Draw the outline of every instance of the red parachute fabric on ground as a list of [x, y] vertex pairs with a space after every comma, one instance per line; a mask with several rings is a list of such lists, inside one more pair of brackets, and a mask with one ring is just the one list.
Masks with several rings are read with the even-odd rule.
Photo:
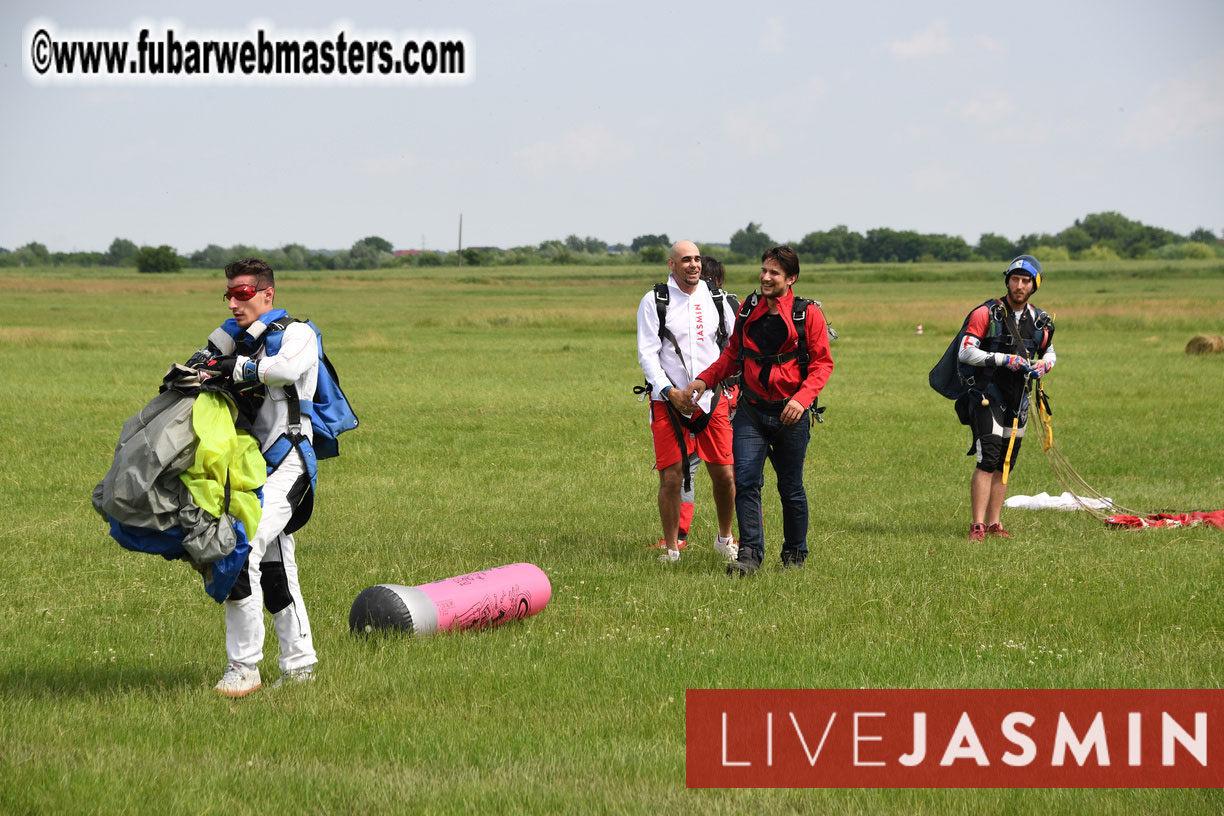
[[1181, 514], [1156, 514], [1145, 517], [1126, 515], [1115, 515], [1107, 518], [1106, 522], [1113, 525], [1134, 528], [1194, 526], [1202, 524], [1224, 529], [1224, 510], [1209, 512], [1196, 512]]

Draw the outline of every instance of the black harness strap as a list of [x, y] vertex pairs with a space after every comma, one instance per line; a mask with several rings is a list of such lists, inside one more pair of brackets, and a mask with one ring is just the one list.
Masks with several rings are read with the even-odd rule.
[[743, 349], [743, 359], [750, 359], [756, 361], [761, 364], [772, 364], [777, 365], [797, 358], [799, 355], [797, 350], [773, 355], [764, 355], [748, 349]]
[[806, 319], [808, 307], [812, 302], [797, 296], [793, 298], [792, 318], [797, 334], [797, 346], [796, 350], [800, 371], [800, 383], [807, 379], [809, 371], [810, 353], [806, 341]]
[[736, 329], [740, 336], [740, 344], [737, 362], [742, 365], [744, 359], [751, 359], [764, 364], [768, 363], [777, 364], [787, 362], [798, 358], [800, 369], [800, 381], [807, 379], [810, 360], [810, 353], [806, 341], [806, 317], [808, 308], [812, 301], [797, 296], [793, 298], [791, 317], [797, 334], [797, 347], [792, 351], [774, 355], [763, 355], [746, 348], [744, 341], [744, 335], [747, 319], [760, 301], [761, 295], [755, 291], [741, 304], [736, 325]]
[[725, 313], [724, 313], [727, 294], [724, 290], [717, 288], [713, 288], [710, 290], [715, 304], [719, 323], [716, 335], [716, 344], [720, 351], [724, 350], [727, 344], [729, 337], [726, 325]]
[[[1007, 304], [1003, 304], [1003, 323], [1019, 350], [1020, 354], [1027, 361], [1032, 361], [1027, 346], [1024, 342], [1016, 323], [1014, 314]], [[1028, 386], [1031, 381], [1026, 375], [1025, 387], [1021, 392], [1015, 410], [1018, 417], [1022, 412], [1027, 413], [1026, 400], [1028, 392]]]
[[691, 488], [691, 469], [689, 463], [689, 456], [685, 433], [685, 429], [695, 435], [703, 432], [708, 425], [718, 405], [723, 393], [722, 385], [720, 384], [714, 388], [710, 411], [694, 418], [687, 417], [677, 411], [670, 401], [666, 398], [662, 401], [670, 420], [682, 454], [682, 465], [684, 473], [684, 488], [687, 492]]
[[[661, 340], [670, 340], [676, 353], [684, 360], [673, 334], [666, 327], [666, 318], [670, 297], [667, 281], [655, 284], [653, 289], [659, 326], [659, 336]], [[724, 349], [729, 338], [724, 310], [724, 305], [727, 295], [724, 290], [717, 288], [710, 288], [710, 292], [715, 304], [718, 317], [718, 327], [715, 338], [717, 346], [720, 351]]]
[[1003, 313], [1003, 317], [1002, 321], [1019, 350], [1021, 356], [1028, 360], [1030, 359], [1028, 349], [1018, 329], [1013, 311], [1004, 304], [1002, 309]]
[[[764, 355], [746, 348], [744, 341], [747, 319], [761, 299], [760, 293], [755, 291], [742, 303], [735, 326], [740, 340], [737, 361], [742, 369], [744, 359], [751, 359], [762, 365], [769, 364], [776, 365], [798, 359], [801, 384], [809, 374], [810, 352], [806, 342], [806, 319], [808, 307], [815, 302], [795, 295], [793, 299], [791, 317], [797, 333], [797, 347], [791, 351], [772, 355]], [[771, 400], [755, 391], [749, 383], [749, 378], [744, 377], [741, 385], [747, 394], [749, 403], [773, 408], [784, 406], [790, 399]], [[818, 407], [818, 399], [814, 399], [810, 407], [812, 422], [823, 422], [824, 407]]]

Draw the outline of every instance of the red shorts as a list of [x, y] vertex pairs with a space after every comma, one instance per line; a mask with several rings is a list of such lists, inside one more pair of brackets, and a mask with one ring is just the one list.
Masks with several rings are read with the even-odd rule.
[[[686, 447], [690, 454], [695, 450], [703, 461], [712, 464], [733, 464], [732, 431], [729, 417], [727, 401], [724, 395], [719, 401], [705, 429], [696, 435], [681, 425]], [[666, 408], [662, 402], [651, 400], [651, 425], [656, 461], [656, 469], [662, 470], [681, 461], [682, 457], [674, 426]], [[699, 408], [693, 416], [701, 416]]]

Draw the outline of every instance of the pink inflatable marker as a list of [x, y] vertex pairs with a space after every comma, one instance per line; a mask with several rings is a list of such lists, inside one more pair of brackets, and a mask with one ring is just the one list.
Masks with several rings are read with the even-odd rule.
[[350, 630], [357, 635], [385, 629], [402, 630], [414, 635], [425, 636], [439, 631], [477, 629], [495, 626], [510, 620], [519, 620], [540, 612], [551, 599], [551, 585], [547, 576], [540, 568], [528, 563], [517, 563], [445, 579], [414, 587], [386, 584], [372, 586], [362, 591], [353, 602], [349, 618]]

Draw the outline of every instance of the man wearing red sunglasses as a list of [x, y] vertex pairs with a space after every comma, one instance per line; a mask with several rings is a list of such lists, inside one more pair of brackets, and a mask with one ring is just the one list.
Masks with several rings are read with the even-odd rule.
[[316, 335], [307, 323], [295, 321], [282, 309], [274, 308], [274, 272], [265, 261], [248, 257], [226, 266], [225, 304], [233, 316], [209, 336], [209, 345], [187, 364], [198, 369], [202, 378], [224, 378], [242, 413], [247, 417], [268, 463], [269, 475], [263, 490], [262, 516], [251, 542], [246, 566], [225, 603], [227, 667], [215, 691], [230, 697], [242, 697], [262, 687], [258, 666], [263, 656], [264, 623], [262, 606], [268, 608], [280, 646], [281, 678], [276, 682], [312, 680], [316, 658], [309, 622], [298, 579], [293, 532], [309, 517], [315, 471], [312, 421], [295, 409], [298, 402], [314, 398], [320, 363]]

